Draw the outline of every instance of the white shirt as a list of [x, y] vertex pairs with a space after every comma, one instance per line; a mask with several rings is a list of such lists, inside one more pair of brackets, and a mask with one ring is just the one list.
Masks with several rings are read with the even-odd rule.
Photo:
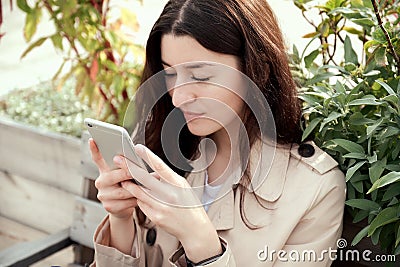
[[208, 182], [208, 174], [206, 170], [205, 175], [205, 185], [201, 201], [203, 205], [206, 212], [207, 212], [210, 206], [216, 198], [223, 184], [219, 185], [211, 186]]

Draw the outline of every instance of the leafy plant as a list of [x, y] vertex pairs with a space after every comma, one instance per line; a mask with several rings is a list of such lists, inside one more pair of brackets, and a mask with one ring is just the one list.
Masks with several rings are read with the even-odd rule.
[[[70, 0], [66, 1], [52, 0], [36, 0], [32, 1], [18, 0], [16, 2], [19, 9], [26, 13], [26, 17], [24, 29], [24, 38], [31, 44], [23, 53], [21, 58], [25, 57], [31, 50], [42, 45], [45, 41], [51, 41], [54, 47], [65, 55], [64, 62], [55, 73], [54, 80], [58, 82], [58, 87], [62, 87], [65, 81], [72, 77], [76, 80], [75, 87], [75, 93], [94, 110], [97, 118], [118, 124], [122, 124], [125, 111], [139, 83], [144, 53], [143, 47], [134, 43], [132, 38], [122, 32], [127, 28], [132, 32], [136, 32], [139, 26], [137, 22], [135, 14], [126, 9], [120, 9], [120, 16], [116, 19], [110, 16], [110, 1], [102, 0]], [[56, 29], [54, 33], [33, 40], [43, 12], [47, 12]], [[66, 75], [61, 74], [67, 69], [66, 65], [70, 67]]]
[[12, 91], [2, 97], [0, 101], [0, 116], [8, 117], [14, 120], [48, 130], [78, 137], [80, 137], [83, 129], [83, 118], [94, 116], [93, 111], [76, 96], [74, 92], [74, 81], [68, 80], [60, 91], [54, 90], [52, 82], [47, 82], [41, 83], [31, 88]]
[[[305, 123], [303, 140], [313, 137], [316, 143], [335, 158], [346, 175], [347, 189], [347, 199], [346, 203], [354, 223], [365, 221], [365, 228], [358, 233], [351, 244], [356, 245], [363, 237], [369, 237], [374, 245], [380, 244], [383, 249], [396, 255], [400, 254], [400, 97], [400, 17], [400, 0], [382, 1], [378, 2], [367, 0], [329, 0], [322, 4], [307, 0], [294, 0], [295, 5], [299, 7], [306, 20], [314, 27], [315, 31], [304, 36], [311, 39], [310, 44], [319, 43], [317, 49], [306, 53], [309, 45], [301, 55], [295, 46], [291, 60], [293, 73], [301, 87], [299, 96], [304, 102], [304, 111]], [[359, 39], [363, 46], [361, 53], [357, 53], [352, 45]], [[318, 12], [318, 22], [313, 21], [308, 14], [314, 11]], [[339, 53], [343, 47], [343, 57]]]

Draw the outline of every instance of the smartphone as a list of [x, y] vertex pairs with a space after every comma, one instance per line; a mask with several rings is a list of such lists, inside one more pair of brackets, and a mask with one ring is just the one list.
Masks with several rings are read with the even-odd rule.
[[[115, 155], [122, 155], [130, 161], [145, 170], [147, 170], [146, 166], [143, 161], [136, 153], [134, 149], [134, 145], [128, 133], [125, 128], [112, 124], [89, 118], [84, 119], [84, 123], [88, 130], [91, 136], [94, 140], [100, 152], [108, 166], [113, 169], [117, 168], [114, 163], [113, 159]], [[142, 184], [136, 180], [132, 179], [134, 183], [142, 186]]]

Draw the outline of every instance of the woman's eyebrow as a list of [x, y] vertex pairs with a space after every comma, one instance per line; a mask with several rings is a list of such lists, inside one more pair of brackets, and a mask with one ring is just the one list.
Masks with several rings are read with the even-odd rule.
[[[187, 69], [194, 69], [201, 68], [205, 66], [215, 66], [215, 64], [207, 62], [195, 62], [193, 63], [183, 63]], [[161, 60], [161, 63], [166, 66], [171, 67], [172, 67], [171, 65], [167, 63], [163, 60]]]
[[201, 68], [205, 66], [215, 66], [215, 64], [204, 62], [197, 62], [193, 64], [187, 64], [185, 67], [188, 69], [194, 69]]

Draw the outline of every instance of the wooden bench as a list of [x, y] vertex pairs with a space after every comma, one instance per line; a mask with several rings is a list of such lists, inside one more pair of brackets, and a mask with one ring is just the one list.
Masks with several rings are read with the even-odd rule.
[[[0, 165], [2, 188], [0, 188], [0, 215], [22, 223], [40, 231], [51, 233], [46, 236], [32, 241], [19, 243], [0, 251], [0, 267], [17, 266], [27, 266], [41, 260], [66, 247], [74, 245], [74, 258], [70, 266], [83, 266], [93, 261], [93, 233], [98, 224], [105, 217], [106, 212], [96, 198], [97, 191], [94, 185], [94, 180], [98, 175], [97, 168], [92, 162], [88, 148], [87, 141], [89, 137], [89, 133], [84, 133], [81, 139], [74, 140], [27, 127], [14, 122], [0, 121]], [[37, 212], [41, 216], [34, 216]], [[35, 151], [26, 151], [31, 148]], [[0, 230], [4, 230], [0, 225]], [[49, 134], [52, 138], [48, 139]]]
[[17, 244], [0, 252], [0, 266], [27, 266], [47, 257], [60, 250], [74, 244], [82, 247], [76, 251], [75, 260], [75, 264], [85, 264], [91, 262], [93, 259], [93, 255], [89, 249], [93, 249], [93, 242], [92, 242], [94, 230], [98, 224], [105, 215], [105, 211], [100, 204], [93, 201], [77, 197], [75, 204], [75, 209], [73, 222], [72, 226], [59, 232], [38, 240], [27, 242]]

